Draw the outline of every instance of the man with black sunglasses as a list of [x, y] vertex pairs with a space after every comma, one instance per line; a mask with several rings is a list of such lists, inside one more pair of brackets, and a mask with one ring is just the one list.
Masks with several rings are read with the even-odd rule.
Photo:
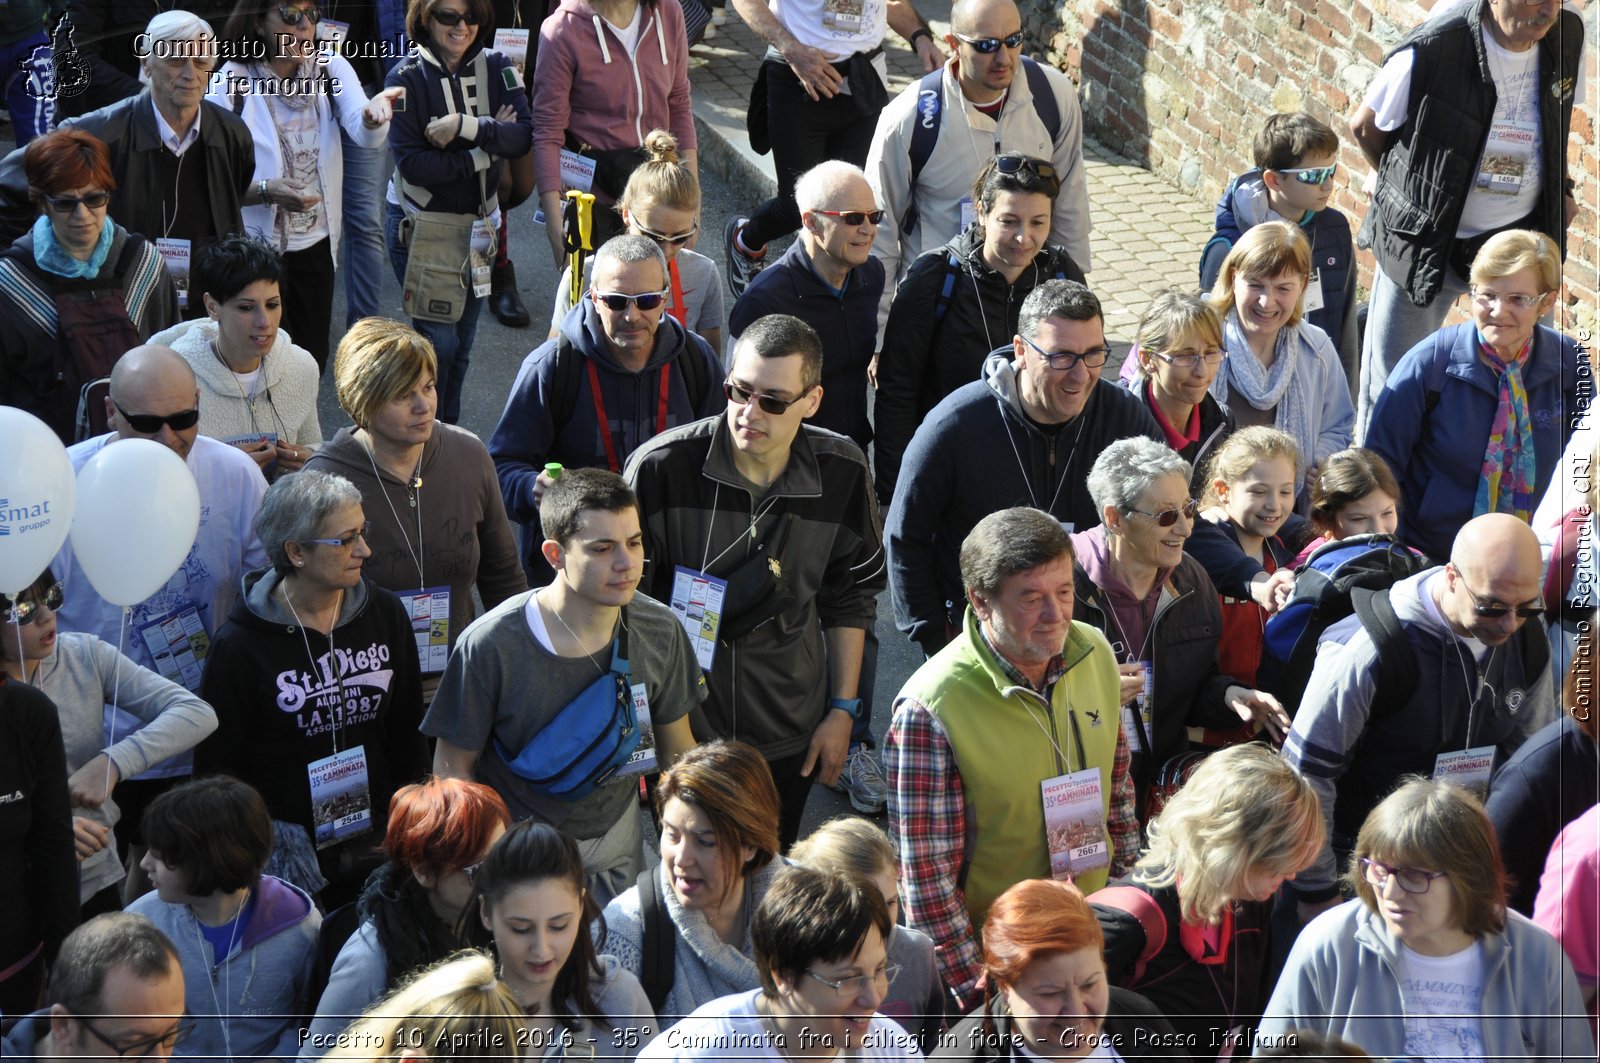
[[1016, 153], [1051, 162], [1061, 187], [1053, 202], [1049, 244], [1063, 246], [1082, 270], [1090, 270], [1090, 214], [1082, 149], [1083, 121], [1073, 82], [1063, 72], [1025, 57], [1021, 15], [1014, 0], [958, 0], [951, 8], [950, 60], [905, 89], [881, 112], [865, 169], [886, 215], [874, 253], [884, 262], [888, 277], [879, 312], [880, 338], [898, 282], [920, 254], [943, 246], [973, 221], [972, 186], [985, 162], [996, 153]]
[[53, 968], [48, 991], [49, 1006], [24, 1017], [5, 1039], [0, 1055], [8, 1061], [47, 1063], [68, 1060], [168, 1059], [193, 1026], [193, 1020], [185, 1015], [185, 982], [172, 942], [144, 916], [121, 912], [101, 915], [83, 924], [64, 940]]
[[[1318, 791], [1330, 838], [1317, 862], [1291, 884], [1303, 920], [1338, 901], [1337, 875], [1365, 817], [1404, 775], [1418, 774], [1456, 783], [1482, 794], [1493, 770], [1556, 714], [1555, 692], [1543, 613], [1540, 546], [1528, 524], [1508, 514], [1487, 514], [1468, 521], [1455, 538], [1449, 562], [1396, 583], [1385, 595], [1402, 639], [1375, 641], [1357, 617], [1328, 627], [1305, 694], [1283, 748], [1283, 756]], [[1398, 669], [1389, 654], [1408, 654]], [[1412, 678], [1409, 690], [1397, 676]]]
[[583, 300], [569, 311], [557, 334], [525, 358], [489, 444], [509, 518], [519, 524], [523, 563], [531, 587], [547, 585], [555, 574], [541, 552], [540, 502], [552, 481], [545, 464], [555, 462], [567, 468], [607, 468], [619, 474], [634, 450], [651, 437], [714, 412], [723, 404], [715, 386], [722, 370], [716, 354], [704, 340], [665, 313], [669, 279], [665, 256], [655, 241], [640, 235], [621, 235], [604, 243], [593, 258], [590, 288]]

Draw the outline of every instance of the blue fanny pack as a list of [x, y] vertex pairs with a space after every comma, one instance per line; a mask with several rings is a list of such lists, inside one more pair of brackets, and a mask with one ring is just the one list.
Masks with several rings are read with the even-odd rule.
[[625, 615], [614, 644], [610, 671], [593, 682], [571, 701], [513, 757], [497, 737], [493, 746], [511, 770], [540, 793], [566, 800], [580, 800], [608, 780], [636, 752], [642, 737], [633, 703], [629, 673], [626, 620]]

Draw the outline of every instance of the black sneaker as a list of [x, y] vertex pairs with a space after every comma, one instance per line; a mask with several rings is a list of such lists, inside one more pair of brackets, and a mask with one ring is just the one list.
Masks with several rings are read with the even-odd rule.
[[742, 216], [734, 216], [727, 221], [724, 231], [725, 253], [729, 286], [736, 299], [743, 294], [755, 276], [764, 267], [766, 252], [764, 246], [760, 254], [752, 255], [739, 248], [737, 237], [749, 219]]

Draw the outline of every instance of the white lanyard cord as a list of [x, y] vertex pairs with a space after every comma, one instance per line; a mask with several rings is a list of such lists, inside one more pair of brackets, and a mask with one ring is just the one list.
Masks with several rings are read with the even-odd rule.
[[411, 481], [407, 488], [412, 494], [408, 495], [416, 512], [417, 528], [417, 541], [414, 549], [406, 528], [390, 498], [381, 473], [376, 464], [374, 455], [370, 447], [363, 445], [362, 449], [366, 452], [381, 494], [402, 536], [409, 557], [417, 568], [419, 590], [427, 586], [427, 580], [424, 572], [425, 552], [423, 540], [422, 507], [420, 466], [422, 460], [420, 455]]

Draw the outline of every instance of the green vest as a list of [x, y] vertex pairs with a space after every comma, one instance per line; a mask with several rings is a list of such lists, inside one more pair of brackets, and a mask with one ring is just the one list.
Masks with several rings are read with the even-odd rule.
[[[1011, 682], [982, 642], [977, 616], [968, 608], [962, 633], [913, 676], [901, 694], [926, 707], [946, 733], [964, 790], [968, 841], [962, 887], [975, 934], [993, 900], [1020, 880], [1051, 877], [1040, 782], [1093, 765], [1100, 770], [1103, 811], [1109, 813], [1112, 770], [1119, 731], [1119, 679], [1114, 654], [1104, 636], [1088, 624], [1074, 620], [1062, 650], [1067, 671], [1053, 686], [1049, 704], [1036, 692]], [[1086, 895], [1106, 885], [1109, 871], [1102, 869], [1079, 876], [1075, 882]]]

